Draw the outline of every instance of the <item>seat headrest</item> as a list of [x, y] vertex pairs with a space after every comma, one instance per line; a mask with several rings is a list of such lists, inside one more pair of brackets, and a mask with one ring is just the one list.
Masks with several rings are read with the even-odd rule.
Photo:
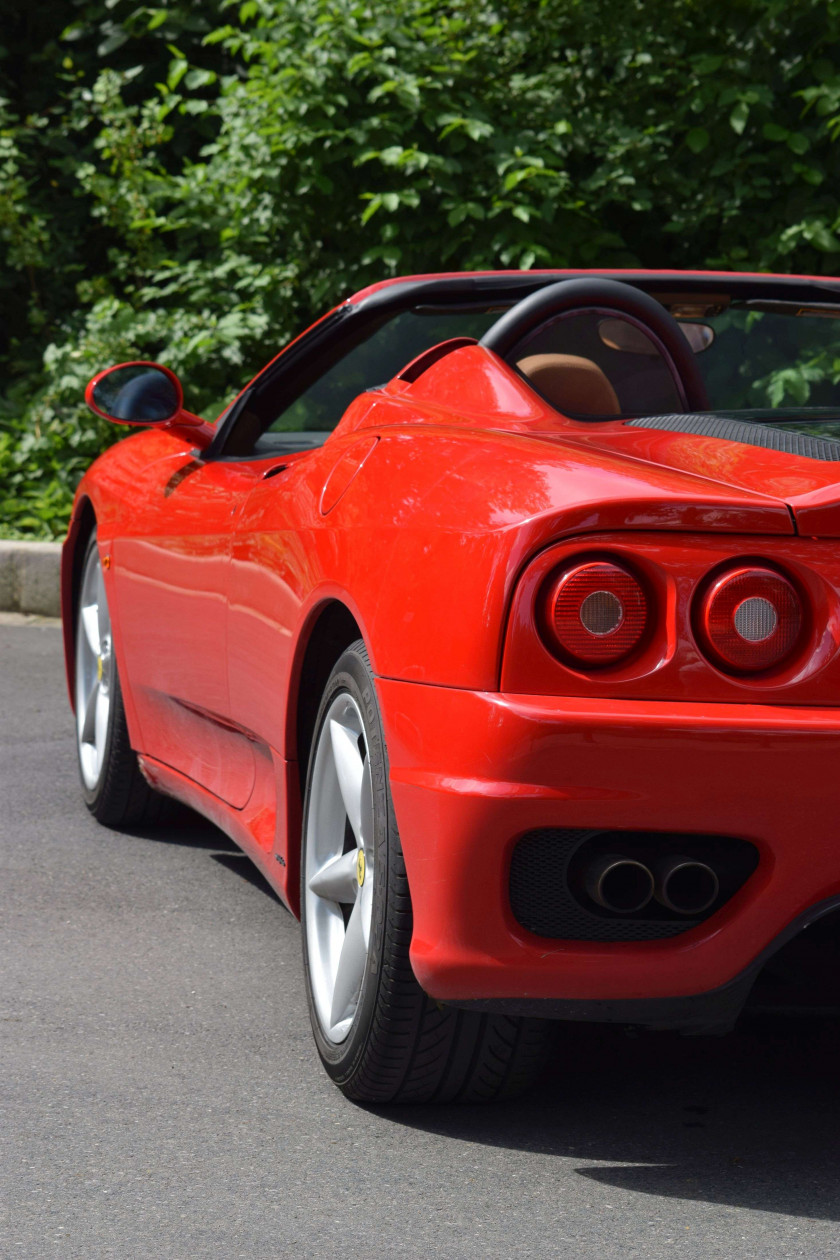
[[532, 355], [519, 360], [516, 366], [545, 398], [558, 410], [565, 414], [577, 415], [618, 415], [621, 409], [615, 391], [601, 368], [591, 360], [573, 355], [544, 353]]

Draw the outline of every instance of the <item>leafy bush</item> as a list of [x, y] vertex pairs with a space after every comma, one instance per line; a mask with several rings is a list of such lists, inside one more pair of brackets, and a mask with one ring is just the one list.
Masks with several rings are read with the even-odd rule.
[[50, 0], [10, 25], [0, 71], [0, 488], [0, 529], [32, 537], [61, 534], [73, 490], [84, 465], [120, 432], [95, 420], [80, 402], [86, 378], [108, 363], [131, 357], [160, 359], [184, 376], [190, 408], [212, 416], [285, 340], [324, 308], [382, 275], [465, 268], [643, 265], [832, 272], [840, 246], [836, 143], [840, 132], [840, 0], [675, 0], [669, 5], [572, 0], [403, 0], [389, 8], [348, 0], [213, 0], [138, 6], [134, 0]]

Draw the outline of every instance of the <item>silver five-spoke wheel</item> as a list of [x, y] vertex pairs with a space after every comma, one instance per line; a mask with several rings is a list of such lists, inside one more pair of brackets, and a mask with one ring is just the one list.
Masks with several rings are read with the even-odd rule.
[[84, 784], [90, 790], [95, 789], [100, 780], [106, 755], [113, 686], [113, 664], [111, 626], [98, 549], [94, 545], [88, 552], [83, 572], [79, 599], [76, 632], [76, 677], [75, 682], [77, 738], [80, 769]]
[[365, 1102], [476, 1101], [515, 1094], [539, 1071], [549, 1042], [543, 1023], [463, 1010], [435, 1000], [420, 989], [410, 961], [413, 918], [406, 868], [390, 790], [390, 772], [377, 686], [365, 644], [360, 639], [347, 646], [326, 680], [311, 739], [304, 810], [301, 897], [305, 983], [315, 1041], [323, 1066], [347, 1096]]
[[374, 880], [373, 811], [370, 764], [361, 712], [355, 700], [346, 692], [337, 696], [330, 706], [321, 725], [312, 772], [312, 805], [307, 818], [305, 852], [306, 929], [310, 979], [316, 1012], [325, 1037], [334, 1044], [346, 1039], [358, 1007], [370, 940]]

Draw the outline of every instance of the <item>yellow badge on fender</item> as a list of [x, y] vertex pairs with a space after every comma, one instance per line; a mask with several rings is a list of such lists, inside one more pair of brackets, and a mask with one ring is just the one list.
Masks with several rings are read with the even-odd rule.
[[366, 863], [364, 850], [360, 849], [357, 852], [356, 869], [357, 881], [360, 887], [364, 884], [366, 869]]

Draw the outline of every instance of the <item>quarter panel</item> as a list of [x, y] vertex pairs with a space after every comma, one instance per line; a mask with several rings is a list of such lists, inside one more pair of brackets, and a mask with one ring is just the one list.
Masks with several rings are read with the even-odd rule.
[[[324, 447], [293, 462], [280, 474], [256, 482], [236, 526], [232, 560], [229, 632], [229, 670], [233, 719], [287, 756], [295, 756], [285, 737], [292, 664], [314, 608], [329, 598], [343, 601], [363, 628], [375, 672], [384, 677], [486, 690], [497, 688], [506, 613], [517, 576], [529, 558], [560, 538], [610, 529], [792, 532], [790, 516], [781, 503], [605, 454], [564, 445], [561, 440], [433, 423], [436, 417], [401, 396], [369, 395]], [[319, 509], [325, 484], [359, 442], [359, 428], [380, 438], [326, 518]]]

